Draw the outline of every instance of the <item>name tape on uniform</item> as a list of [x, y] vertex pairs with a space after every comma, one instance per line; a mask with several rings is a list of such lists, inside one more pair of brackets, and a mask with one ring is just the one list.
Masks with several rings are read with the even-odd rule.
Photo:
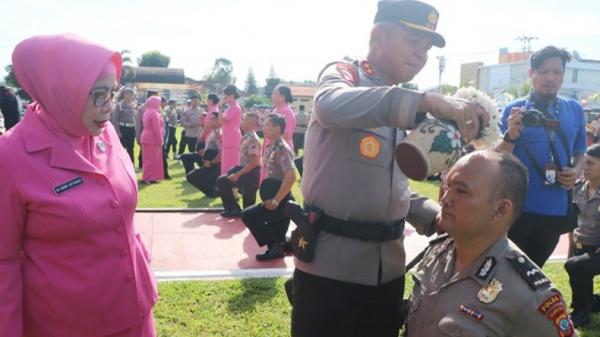
[[82, 177], [78, 177], [76, 178], [71, 180], [55, 187], [54, 186], [53, 190], [55, 194], [60, 194], [66, 191], [82, 184], [84, 182], [83, 181]]

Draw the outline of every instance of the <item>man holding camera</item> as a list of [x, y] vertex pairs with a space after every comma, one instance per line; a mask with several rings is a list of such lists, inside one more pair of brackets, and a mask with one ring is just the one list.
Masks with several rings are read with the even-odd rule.
[[528, 96], [516, 100], [508, 104], [503, 111], [501, 128], [505, 132], [503, 140], [497, 149], [515, 154], [529, 169], [529, 177], [528, 192], [523, 213], [509, 231], [509, 236], [538, 266], [542, 267], [553, 251], [561, 235], [571, 230], [570, 211], [571, 200], [570, 191], [581, 171], [582, 158], [586, 148], [585, 119], [583, 109], [577, 101], [557, 95], [563, 82], [566, 64], [570, 59], [569, 52], [549, 45], [531, 56], [529, 73], [532, 83], [532, 91]]

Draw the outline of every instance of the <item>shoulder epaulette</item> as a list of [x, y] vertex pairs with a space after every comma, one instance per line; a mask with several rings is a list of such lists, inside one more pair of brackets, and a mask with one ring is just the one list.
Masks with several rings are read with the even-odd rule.
[[512, 266], [516, 269], [519, 274], [525, 281], [529, 285], [532, 290], [536, 290], [542, 288], [548, 288], [551, 284], [550, 280], [544, 275], [542, 271], [525, 256], [518, 253], [506, 255], [506, 258], [510, 261]]

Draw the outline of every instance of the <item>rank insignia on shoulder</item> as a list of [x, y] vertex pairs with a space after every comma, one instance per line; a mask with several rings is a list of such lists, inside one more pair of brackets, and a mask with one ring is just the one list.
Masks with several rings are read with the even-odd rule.
[[352, 85], [357, 85], [358, 83], [358, 78], [356, 70], [352, 64], [340, 62], [341, 63], [337, 63], [336, 68], [338, 72], [344, 80], [348, 82]]
[[495, 268], [496, 264], [496, 259], [492, 256], [488, 256], [484, 261], [481, 266], [478, 270], [476, 276], [480, 279], [485, 280], [493, 269]]
[[459, 308], [460, 311], [468, 316], [473, 318], [479, 321], [483, 319], [484, 317], [484, 315], [477, 311], [466, 306], [461, 304]]
[[507, 258], [525, 281], [529, 285], [532, 290], [549, 287], [551, 284], [550, 280], [545, 276], [541, 270], [525, 257], [521, 255], [517, 255], [515, 256], [507, 256]]
[[495, 278], [485, 287], [481, 288], [478, 294], [478, 298], [482, 303], [489, 304], [495, 301], [498, 295], [503, 289], [502, 283], [501, 283]]

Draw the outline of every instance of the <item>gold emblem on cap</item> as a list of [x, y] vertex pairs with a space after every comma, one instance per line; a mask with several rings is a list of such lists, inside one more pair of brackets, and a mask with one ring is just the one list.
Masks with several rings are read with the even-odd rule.
[[494, 302], [498, 295], [503, 289], [502, 284], [498, 280], [494, 278], [486, 287], [481, 288], [477, 295], [479, 300], [483, 303], [488, 304]]
[[381, 148], [381, 144], [377, 138], [373, 136], [366, 136], [360, 140], [360, 153], [361, 155], [370, 159], [375, 159], [379, 153]]
[[437, 23], [439, 16], [437, 12], [435, 11], [433, 11], [429, 13], [428, 18], [428, 22], [427, 27], [431, 29], [431, 30], [435, 30], [437, 25]]

